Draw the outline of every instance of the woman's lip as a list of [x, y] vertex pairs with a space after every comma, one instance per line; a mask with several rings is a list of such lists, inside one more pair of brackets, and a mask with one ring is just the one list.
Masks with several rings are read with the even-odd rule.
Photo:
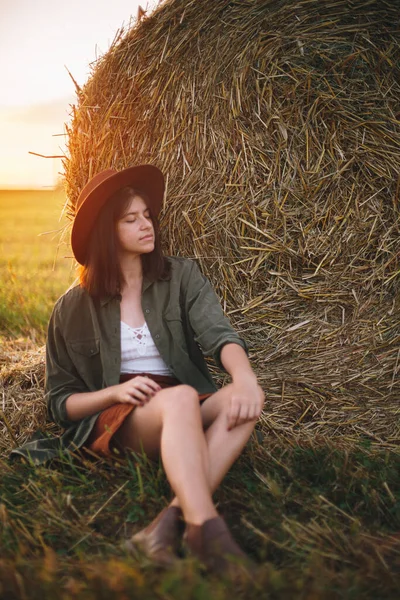
[[142, 240], [153, 239], [153, 236], [151, 235], [147, 236], [144, 237], [140, 239]]

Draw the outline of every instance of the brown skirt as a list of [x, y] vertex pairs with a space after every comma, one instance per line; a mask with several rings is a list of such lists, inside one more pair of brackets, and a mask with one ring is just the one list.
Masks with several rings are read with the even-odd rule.
[[[102, 411], [97, 419], [94, 428], [83, 446], [100, 456], [112, 456], [112, 450], [116, 448], [119, 454], [123, 451], [112, 439], [115, 433], [121, 426], [126, 418], [136, 407], [135, 405], [121, 403], [117, 403]], [[139, 375], [149, 377], [159, 384], [161, 388], [165, 388], [175, 386], [180, 384], [179, 380], [173, 377], [148, 373], [131, 374], [127, 373], [122, 373], [120, 377], [120, 384]], [[199, 400], [200, 404], [209, 397], [211, 393], [199, 394]]]

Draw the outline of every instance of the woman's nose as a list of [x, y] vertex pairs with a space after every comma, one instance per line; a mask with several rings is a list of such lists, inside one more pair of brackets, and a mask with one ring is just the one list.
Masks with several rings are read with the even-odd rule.
[[144, 230], [151, 229], [152, 227], [152, 223], [147, 220], [149, 219], [143, 218], [141, 222], [140, 229]]

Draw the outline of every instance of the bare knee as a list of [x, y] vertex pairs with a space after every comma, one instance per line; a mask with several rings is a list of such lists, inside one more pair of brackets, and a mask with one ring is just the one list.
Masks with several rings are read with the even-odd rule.
[[193, 387], [189, 385], [185, 384], [182, 384], [175, 387], [175, 391], [179, 397], [194, 399], [198, 400], [198, 394], [197, 390]]
[[180, 410], [191, 409], [197, 406], [199, 411], [200, 407], [198, 393], [196, 389], [189, 385], [182, 384], [169, 389], [160, 403], [160, 407], [163, 411]]
[[146, 404], [142, 407], [138, 407], [129, 415], [120, 428], [114, 435], [115, 439], [124, 447], [128, 447], [138, 452], [142, 446], [149, 457], [157, 456], [160, 447], [161, 433], [163, 428], [165, 415], [172, 410], [182, 411], [187, 407], [199, 406], [198, 395], [197, 391], [191, 386], [182, 384], [171, 388], [165, 388], [160, 391]]
[[[231, 394], [232, 384], [228, 384], [222, 387], [211, 397], [213, 405], [213, 409], [214, 417], [218, 416], [222, 413], [228, 413], [230, 408], [231, 402]], [[211, 405], [211, 402], [208, 403]]]

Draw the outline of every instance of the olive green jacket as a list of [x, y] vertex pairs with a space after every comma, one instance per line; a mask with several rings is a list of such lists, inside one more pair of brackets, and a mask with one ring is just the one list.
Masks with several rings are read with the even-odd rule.
[[[57, 456], [62, 452], [81, 447], [87, 439], [100, 412], [78, 421], [70, 421], [66, 412], [66, 400], [71, 394], [99, 390], [119, 383], [121, 363], [120, 338], [120, 297], [109, 297], [96, 301], [78, 284], [66, 292], [55, 304], [48, 326], [46, 350], [46, 380], [45, 387], [48, 412], [51, 419], [66, 431], [59, 437], [33, 439], [21, 447], [13, 449], [11, 455], [29, 456], [34, 463], [39, 464]], [[230, 342], [240, 344], [248, 354], [247, 344], [232, 328], [209, 281], [201, 272], [194, 260], [178, 257], [166, 257], [171, 264], [170, 278], [151, 282], [144, 276], [142, 287], [142, 308], [149, 330], [162, 358], [179, 381], [192, 386], [201, 394], [215, 392], [217, 388], [208, 369], [204, 356], [212, 356], [219, 367], [225, 370], [220, 360], [220, 353], [223, 345]]]

